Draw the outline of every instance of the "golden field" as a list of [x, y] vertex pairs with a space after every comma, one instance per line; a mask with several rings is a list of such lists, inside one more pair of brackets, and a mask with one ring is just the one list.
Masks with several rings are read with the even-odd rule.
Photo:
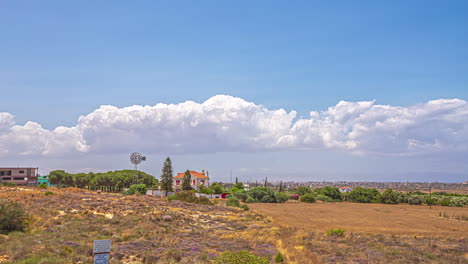
[[[468, 208], [433, 206], [431, 210], [429, 206], [394, 205], [378, 204], [363, 204], [342, 202], [338, 203], [319, 203], [311, 204], [295, 202], [290, 202], [283, 204], [251, 204], [251, 208], [270, 217], [274, 225], [280, 227], [283, 234], [278, 244], [283, 247], [289, 262], [294, 263], [468, 263]], [[326, 231], [338, 228], [346, 230], [343, 236], [334, 236], [326, 235]]]

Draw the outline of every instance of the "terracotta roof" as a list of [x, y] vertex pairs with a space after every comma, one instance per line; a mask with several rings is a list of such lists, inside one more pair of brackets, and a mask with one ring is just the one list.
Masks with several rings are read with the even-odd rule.
[[340, 187], [340, 189], [347, 189], [352, 188], [347, 186], [345, 187]]
[[[208, 179], [208, 175], [207, 177], [204, 173], [200, 173], [196, 171], [192, 171], [191, 169], [190, 173], [193, 177], [198, 178], [204, 178]], [[183, 178], [185, 174], [185, 172], [181, 172], [183, 173], [179, 173], [175, 176], [172, 178]]]

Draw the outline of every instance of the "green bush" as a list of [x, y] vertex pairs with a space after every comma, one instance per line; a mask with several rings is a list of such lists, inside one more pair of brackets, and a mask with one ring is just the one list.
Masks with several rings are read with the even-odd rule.
[[47, 187], [48, 187], [46, 183], [43, 183], [38, 186], [38, 187], [43, 189], [47, 189]]
[[131, 185], [129, 189], [129, 194], [135, 194], [137, 193], [142, 194], [146, 194], [147, 190], [147, 186], [144, 184], [134, 184], [136, 185]]
[[248, 194], [243, 190], [239, 191], [238, 191], [234, 193], [233, 192], [233, 196], [234, 196], [243, 202], [246, 202], [248, 197]]
[[208, 198], [203, 196], [199, 197], [198, 198], [198, 202], [196, 203], [201, 204], [212, 204]]
[[372, 203], [379, 202], [380, 200], [380, 193], [377, 189], [369, 188], [370, 189], [360, 187], [356, 187], [355, 189], [350, 192], [345, 196], [348, 201], [350, 201], [360, 203]]
[[300, 200], [301, 202], [314, 203], [316, 202], [316, 198], [315, 198], [314, 194], [310, 193], [308, 194], [304, 194], [306, 195], [301, 196]]
[[226, 204], [228, 205], [226, 206], [240, 207], [239, 199], [233, 196], [232, 196], [228, 198]]
[[248, 191], [248, 195], [252, 196], [254, 199], [262, 203], [274, 203], [276, 202], [275, 193], [271, 188], [265, 187], [255, 187]]
[[343, 236], [345, 231], [346, 230], [342, 229], [338, 228], [339, 229], [331, 229], [326, 232], [326, 235], [331, 236]]
[[440, 205], [445, 206], [449, 206], [450, 204], [451, 199], [447, 197], [445, 198], [443, 198], [440, 203]]
[[306, 194], [312, 193], [312, 190], [308, 187], [301, 186], [297, 188], [296, 193], [297, 193], [302, 196]]
[[257, 203], [258, 201], [253, 198], [254, 197], [248, 196], [246, 202], [249, 203]]
[[49, 196], [49, 195], [53, 195], [54, 193], [50, 191], [48, 191], [44, 193], [44, 195]]
[[423, 200], [422, 196], [416, 195], [412, 195], [408, 197], [408, 204], [413, 205], [421, 205], [423, 201]]
[[242, 264], [246, 263], [251, 264], [268, 264], [269, 262], [268, 258], [264, 257], [260, 257], [252, 254], [246, 250], [242, 250], [240, 251], [226, 251], [216, 258], [214, 262], [216, 264]]
[[181, 192], [177, 192], [173, 195], [169, 195], [168, 198], [169, 201], [176, 200], [192, 203], [205, 204], [212, 204], [210, 200], [207, 198], [203, 196], [201, 197], [196, 197], [195, 193], [191, 191], [183, 191]]
[[0, 201], [0, 234], [7, 234], [13, 231], [23, 231], [26, 226], [27, 215], [23, 205], [15, 202], [5, 201]]
[[334, 201], [331, 197], [320, 194], [318, 195], [317, 195], [316, 199], [321, 201], [328, 202], [332, 202]]
[[282, 263], [284, 262], [284, 258], [282, 254], [280, 253], [282, 252], [278, 252], [278, 253], [275, 257], [275, 262], [278, 263]]
[[342, 195], [338, 187], [336, 187], [326, 186], [322, 188], [318, 188], [314, 190], [315, 193], [330, 197], [332, 199], [337, 201], [341, 201], [342, 199]]
[[18, 185], [15, 183], [6, 182], [4, 183], [0, 183], [0, 186], [10, 187], [14, 187]]
[[424, 203], [427, 205], [435, 205], [436, 203], [436, 199], [435, 199], [430, 196], [426, 196], [424, 199]]
[[468, 204], [468, 198], [466, 197], [455, 197], [451, 198], [449, 205], [453, 207], [463, 207]]
[[275, 194], [275, 198], [277, 203], [283, 203], [287, 201], [288, 201], [289, 197], [284, 193], [280, 192], [276, 192]]
[[389, 188], [390, 189], [387, 189], [382, 193], [380, 197], [380, 201], [385, 204], [395, 204], [399, 203], [399, 197], [398, 192], [396, 192]]
[[174, 195], [170, 195], [168, 196], [167, 197], [167, 198], [169, 202], [176, 199], [176, 196]]
[[240, 206], [243, 210], [248, 211], [249, 209], [249, 207], [245, 204], [244, 204]]

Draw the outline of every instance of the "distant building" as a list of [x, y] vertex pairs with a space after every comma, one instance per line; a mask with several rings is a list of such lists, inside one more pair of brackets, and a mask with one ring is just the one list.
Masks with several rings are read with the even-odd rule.
[[0, 168], [0, 182], [7, 183], [14, 183], [18, 185], [29, 186], [37, 186], [38, 180], [38, 168], [19, 167], [17, 168]]
[[[205, 173], [205, 169], [204, 171], [203, 169], [201, 173], [196, 171], [190, 171], [191, 177], [191, 181], [190, 181], [192, 189], [199, 190], [198, 186], [200, 185], [209, 186], [209, 179], [208, 172]], [[185, 173], [186, 172], [182, 172], [173, 177], [173, 186], [174, 191], [178, 192], [182, 190], [182, 183]]]
[[339, 187], [341, 193], [342, 191], [342, 193], [351, 192], [353, 189], [351, 187], [345, 186], [347, 187]]
[[38, 183], [36, 184], [40, 185], [44, 183], [45, 184], [48, 186], [52, 186], [51, 185], [49, 181], [48, 176], [38, 176]]

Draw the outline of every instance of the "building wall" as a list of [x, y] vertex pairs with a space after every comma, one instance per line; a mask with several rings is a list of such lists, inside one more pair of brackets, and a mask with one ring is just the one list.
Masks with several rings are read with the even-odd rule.
[[[197, 190], [199, 189], [198, 186], [202, 184], [202, 181], [204, 181], [203, 185], [205, 186], [209, 186], [209, 179], [203, 178], [197, 178], [193, 176], [191, 178], [191, 186], [192, 188]], [[182, 186], [183, 178], [176, 178], [174, 179], [173, 180], [173, 189], [175, 190], [179, 190], [179, 192], [182, 188]], [[177, 185], [177, 181], [180, 181], [179, 185]]]
[[10, 183], [14, 183], [18, 185], [28, 185], [37, 184], [37, 168], [0, 168], [0, 181], [3, 182]]

